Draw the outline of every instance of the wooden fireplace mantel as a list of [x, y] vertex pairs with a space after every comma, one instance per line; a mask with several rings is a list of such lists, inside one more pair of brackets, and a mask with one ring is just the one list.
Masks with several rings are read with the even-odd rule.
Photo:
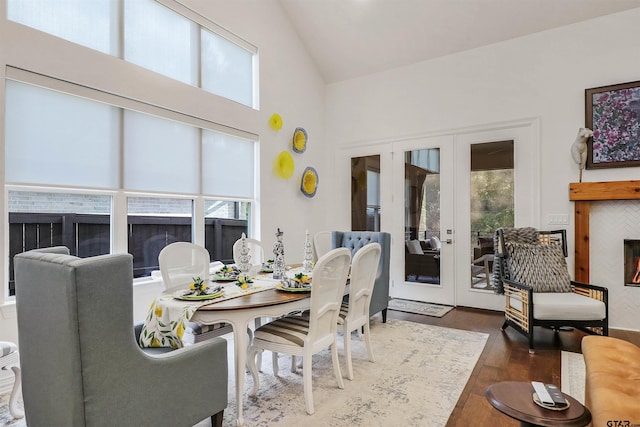
[[640, 200], [640, 181], [636, 180], [631, 180], [627, 181], [593, 182], [569, 183], [569, 200], [575, 202], [574, 209], [575, 235], [575, 280], [581, 282], [589, 283], [590, 246], [589, 244], [590, 234], [590, 225], [589, 221], [590, 211], [590, 205], [592, 201], [627, 200]]

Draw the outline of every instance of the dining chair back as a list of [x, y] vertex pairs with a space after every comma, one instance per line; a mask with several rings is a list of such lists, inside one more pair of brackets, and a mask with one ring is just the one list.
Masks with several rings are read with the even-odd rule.
[[[164, 247], [159, 254], [158, 259], [164, 287], [164, 292], [169, 294], [178, 290], [187, 289], [195, 277], [199, 277], [209, 286], [210, 272], [216, 265], [223, 266], [218, 262], [210, 263], [210, 254], [206, 248], [190, 242], [175, 242]], [[223, 335], [232, 331], [231, 325], [224, 323], [209, 325], [196, 322], [188, 322], [182, 337], [183, 344], [195, 344], [211, 338]]]
[[347, 248], [339, 248], [329, 252], [319, 259], [314, 269], [310, 297], [310, 308], [308, 316], [292, 315], [277, 319], [255, 330], [252, 346], [250, 346], [248, 359], [254, 385], [249, 394], [254, 397], [259, 388], [259, 378], [256, 363], [256, 355], [263, 350], [304, 357], [303, 374], [305, 405], [308, 414], [314, 414], [312, 387], [312, 355], [330, 347], [335, 377], [339, 388], [344, 388], [338, 360], [337, 347], [337, 321], [342, 299], [345, 289], [351, 255]]
[[207, 284], [209, 280], [210, 260], [210, 255], [206, 248], [190, 242], [175, 242], [164, 247], [161, 251], [158, 257], [159, 265], [166, 294], [181, 289], [187, 289], [189, 285], [195, 277], [199, 277]]
[[331, 231], [320, 231], [315, 234], [313, 238], [313, 242], [314, 254], [316, 261], [332, 249], [331, 245], [332, 241], [332, 235]]
[[[263, 247], [260, 240], [249, 238], [245, 238], [246, 245], [249, 250], [251, 268], [250, 273], [252, 275], [257, 273], [260, 269], [265, 261], [266, 261]], [[242, 239], [237, 239], [233, 246], [233, 257], [235, 265], [239, 265], [240, 261], [240, 253], [242, 246]]]
[[379, 243], [369, 243], [359, 250], [352, 259], [348, 301], [343, 301], [338, 320], [338, 328], [343, 332], [345, 355], [347, 366], [347, 377], [353, 381], [353, 371], [351, 349], [351, 332], [363, 328], [366, 347], [370, 361], [375, 362], [370, 337], [369, 321], [370, 304], [381, 252], [381, 247]]

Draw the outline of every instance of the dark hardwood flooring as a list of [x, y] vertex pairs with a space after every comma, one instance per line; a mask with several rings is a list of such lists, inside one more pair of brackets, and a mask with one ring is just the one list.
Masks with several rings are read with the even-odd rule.
[[[388, 310], [388, 318], [413, 321], [419, 323], [487, 333], [489, 337], [484, 350], [447, 424], [448, 427], [467, 426], [520, 426], [518, 422], [501, 413], [492, 407], [483, 395], [486, 387], [497, 382], [506, 381], [530, 381], [534, 380], [560, 385], [561, 350], [581, 353], [580, 344], [581, 340], [586, 334], [578, 330], [555, 332], [549, 329], [535, 328], [535, 354], [529, 354], [527, 338], [508, 327], [503, 333], [500, 329], [504, 320], [503, 312], [458, 307], [441, 318]], [[640, 346], [640, 332], [610, 330], [610, 335], [627, 340]]]

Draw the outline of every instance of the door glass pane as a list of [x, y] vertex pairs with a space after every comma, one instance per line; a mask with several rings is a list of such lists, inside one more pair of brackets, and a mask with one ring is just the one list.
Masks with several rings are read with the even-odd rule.
[[351, 190], [352, 216], [351, 227], [352, 231], [380, 231], [380, 155], [373, 155], [369, 156], [351, 158], [351, 175], [352, 179]]
[[513, 141], [502, 141], [471, 145], [471, 182], [470, 186], [471, 226], [471, 287], [478, 289], [491, 289], [491, 278], [493, 263], [493, 236], [497, 227], [514, 227], [514, 146]]
[[128, 207], [128, 251], [133, 257], [133, 263], [134, 277], [149, 276], [153, 270], [159, 270], [158, 256], [161, 250], [169, 244], [180, 241], [192, 242], [193, 201], [185, 199], [176, 199], [149, 197], [129, 197], [127, 201]]
[[412, 282], [436, 284], [440, 284], [440, 251], [441, 247], [440, 234], [440, 150], [436, 148], [405, 152], [405, 281]]

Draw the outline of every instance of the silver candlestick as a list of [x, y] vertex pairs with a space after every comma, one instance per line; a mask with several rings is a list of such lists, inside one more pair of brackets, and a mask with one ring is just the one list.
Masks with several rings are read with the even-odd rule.
[[303, 270], [304, 273], [310, 273], [313, 268], [312, 246], [310, 238], [309, 231], [306, 229], [304, 247]]
[[247, 275], [251, 267], [250, 261], [251, 259], [250, 251], [247, 245], [245, 233], [242, 233], [241, 242], [240, 254], [238, 260], [239, 260], [238, 267], [242, 275]]
[[274, 244], [273, 252], [274, 254], [274, 260], [273, 279], [283, 279], [286, 277], [285, 270], [286, 265], [285, 263], [284, 252], [283, 233], [278, 227], [276, 234], [276, 241]]

